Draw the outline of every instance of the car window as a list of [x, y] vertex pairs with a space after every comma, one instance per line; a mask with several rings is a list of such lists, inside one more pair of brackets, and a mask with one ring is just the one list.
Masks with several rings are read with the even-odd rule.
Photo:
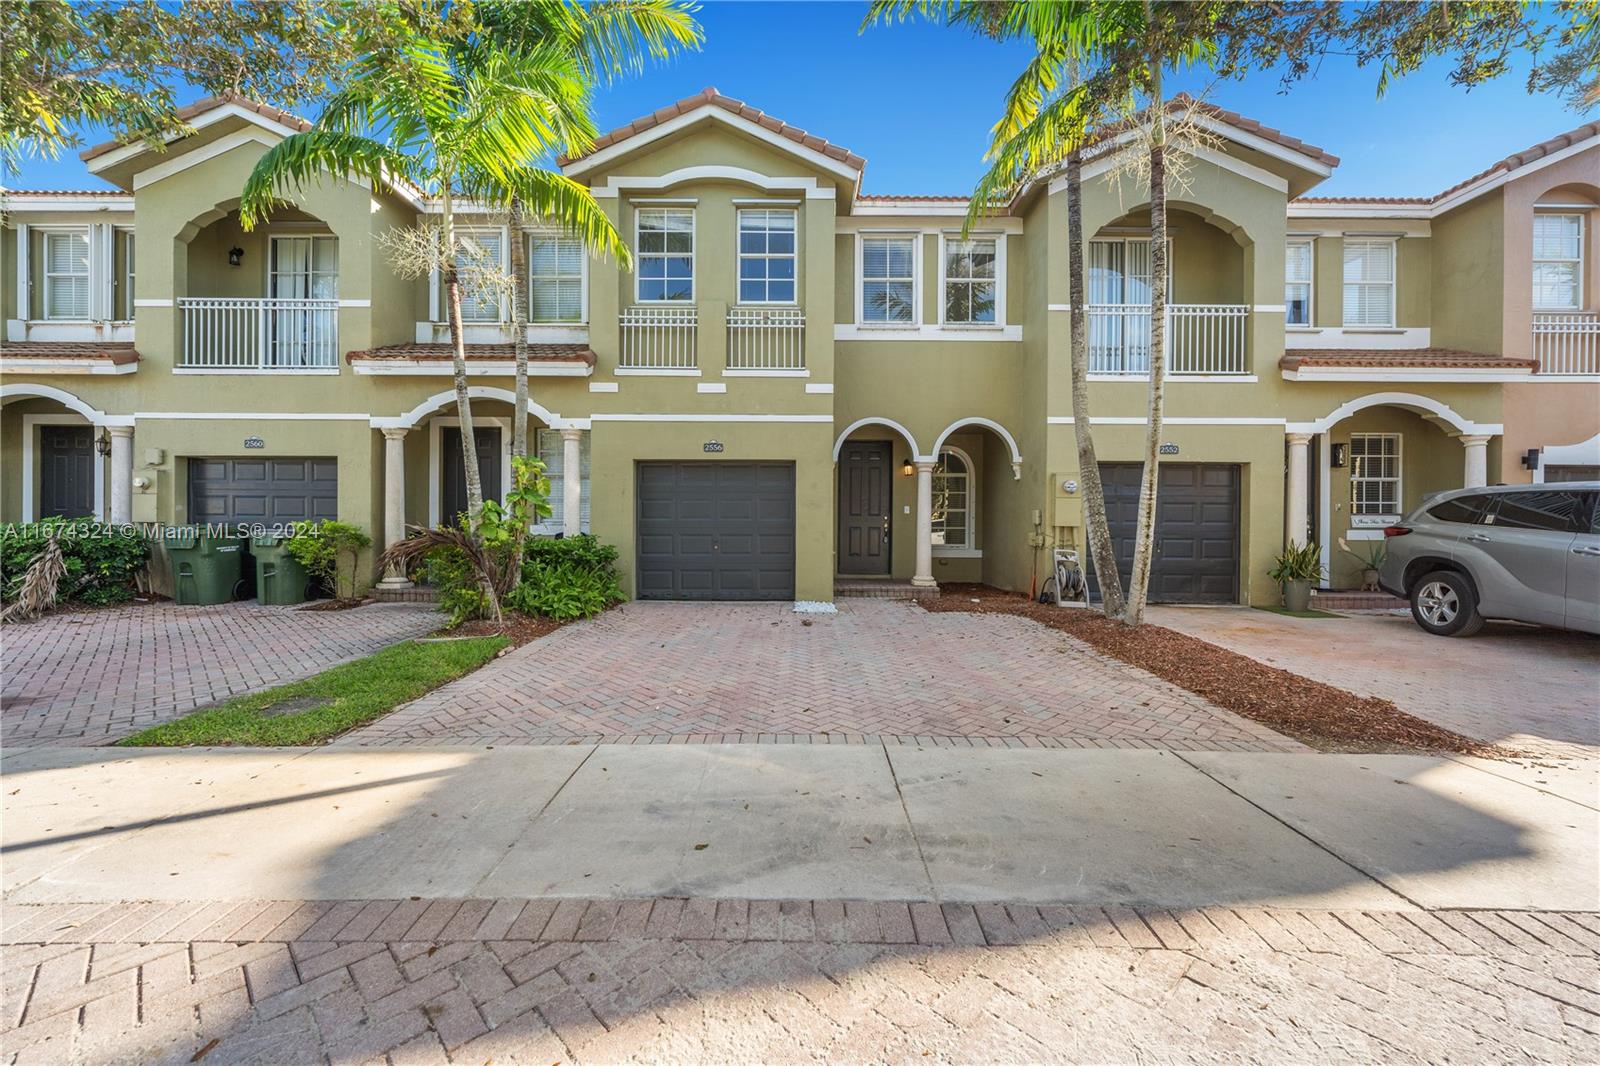
[[1458, 497], [1444, 501], [1430, 508], [1427, 513], [1431, 518], [1445, 522], [1468, 524], [1481, 524], [1491, 498], [1488, 494], [1479, 493]]
[[1592, 503], [1587, 494], [1573, 491], [1532, 491], [1499, 494], [1494, 511], [1487, 521], [1498, 528], [1506, 528], [1576, 533], [1588, 530], [1591, 521]]

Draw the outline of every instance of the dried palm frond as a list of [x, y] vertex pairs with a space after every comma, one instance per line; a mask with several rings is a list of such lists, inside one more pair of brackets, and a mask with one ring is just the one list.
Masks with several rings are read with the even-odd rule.
[[460, 552], [471, 568], [487, 600], [490, 614], [496, 623], [503, 621], [501, 602], [514, 583], [515, 572], [509, 553], [491, 550], [476, 533], [468, 529], [446, 526], [431, 528], [412, 524], [408, 529], [409, 537], [389, 546], [378, 559], [379, 569], [393, 568], [408, 573], [415, 569], [435, 550], [450, 549]]
[[57, 537], [50, 535], [30, 564], [22, 582], [16, 601], [0, 613], [0, 621], [24, 620], [38, 616], [55, 605], [59, 600], [61, 579], [66, 575], [66, 561]]

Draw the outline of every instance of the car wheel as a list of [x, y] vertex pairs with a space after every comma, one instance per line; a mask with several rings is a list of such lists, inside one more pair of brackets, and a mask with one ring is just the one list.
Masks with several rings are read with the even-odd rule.
[[1441, 570], [1428, 573], [1412, 589], [1410, 598], [1413, 617], [1419, 626], [1430, 633], [1442, 636], [1470, 636], [1482, 628], [1483, 620], [1477, 609], [1476, 597], [1471, 585], [1463, 575], [1455, 571]]

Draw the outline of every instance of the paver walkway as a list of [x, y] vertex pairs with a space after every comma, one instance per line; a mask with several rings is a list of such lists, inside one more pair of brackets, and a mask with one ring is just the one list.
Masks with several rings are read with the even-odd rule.
[[909, 603], [862, 601], [842, 604], [837, 615], [798, 615], [786, 604], [633, 603], [535, 642], [347, 737], [344, 743], [379, 744], [749, 741], [856, 742], [872, 739], [1065, 747], [1135, 747], [1189, 750], [1304, 750], [1299, 744], [1034, 622], [1016, 617], [928, 613]]
[[1278, 667], [1361, 694], [1387, 698], [1406, 711], [1466, 735], [1532, 753], [1565, 758], [1600, 758], [1600, 636], [1493, 621], [1475, 637], [1454, 639], [1431, 636], [1417, 627], [1408, 613], [1373, 613], [1326, 619], [1300, 619], [1241, 608], [1160, 607], [1149, 611], [1149, 621], [1198, 637]]
[[837, 902], [833, 900], [412, 900], [401, 901], [181, 903], [10, 907], [1, 975], [7, 999], [0, 1032], [6, 1062], [402, 1063], [777, 1062], [1146, 1062], [1511, 1061], [1592, 1063], [1600, 1058], [1600, 917], [1590, 913], [1316, 911], [1212, 908], [1196, 910]]
[[294, 680], [437, 628], [441, 618], [431, 606], [375, 604], [344, 611], [307, 611], [244, 602], [196, 608], [166, 602], [48, 616], [33, 623], [5, 627], [0, 665], [4, 672], [0, 701], [0, 743], [11, 747], [100, 745], [213, 702]]

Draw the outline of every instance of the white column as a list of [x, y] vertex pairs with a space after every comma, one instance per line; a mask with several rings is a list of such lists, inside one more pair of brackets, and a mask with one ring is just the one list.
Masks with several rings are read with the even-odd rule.
[[[384, 481], [385, 503], [384, 548], [405, 539], [405, 478], [404, 441], [409, 430], [405, 428], [384, 428], [382, 432], [385, 440], [385, 474]], [[412, 583], [399, 569], [389, 568], [379, 583], [379, 588], [402, 589], [412, 587]]]
[[1463, 488], [1483, 487], [1487, 485], [1487, 444], [1490, 439], [1489, 435], [1463, 435], [1458, 438], [1464, 449], [1464, 461]]
[[562, 489], [563, 495], [563, 536], [577, 536], [581, 531], [581, 450], [582, 430], [575, 428], [562, 428], [561, 433], [563, 444]]
[[921, 587], [937, 587], [932, 572], [932, 473], [936, 463], [929, 461], [919, 461], [915, 463], [917, 476], [916, 534], [915, 569], [911, 584]]
[[133, 456], [132, 441], [134, 428], [130, 426], [108, 427], [111, 443], [111, 484], [110, 521], [114, 524], [126, 524], [132, 522], [132, 506]]
[[1286, 521], [1286, 542], [1304, 545], [1309, 539], [1310, 535], [1308, 530], [1309, 514], [1308, 445], [1313, 435], [1304, 433], [1287, 433], [1288, 453]]

